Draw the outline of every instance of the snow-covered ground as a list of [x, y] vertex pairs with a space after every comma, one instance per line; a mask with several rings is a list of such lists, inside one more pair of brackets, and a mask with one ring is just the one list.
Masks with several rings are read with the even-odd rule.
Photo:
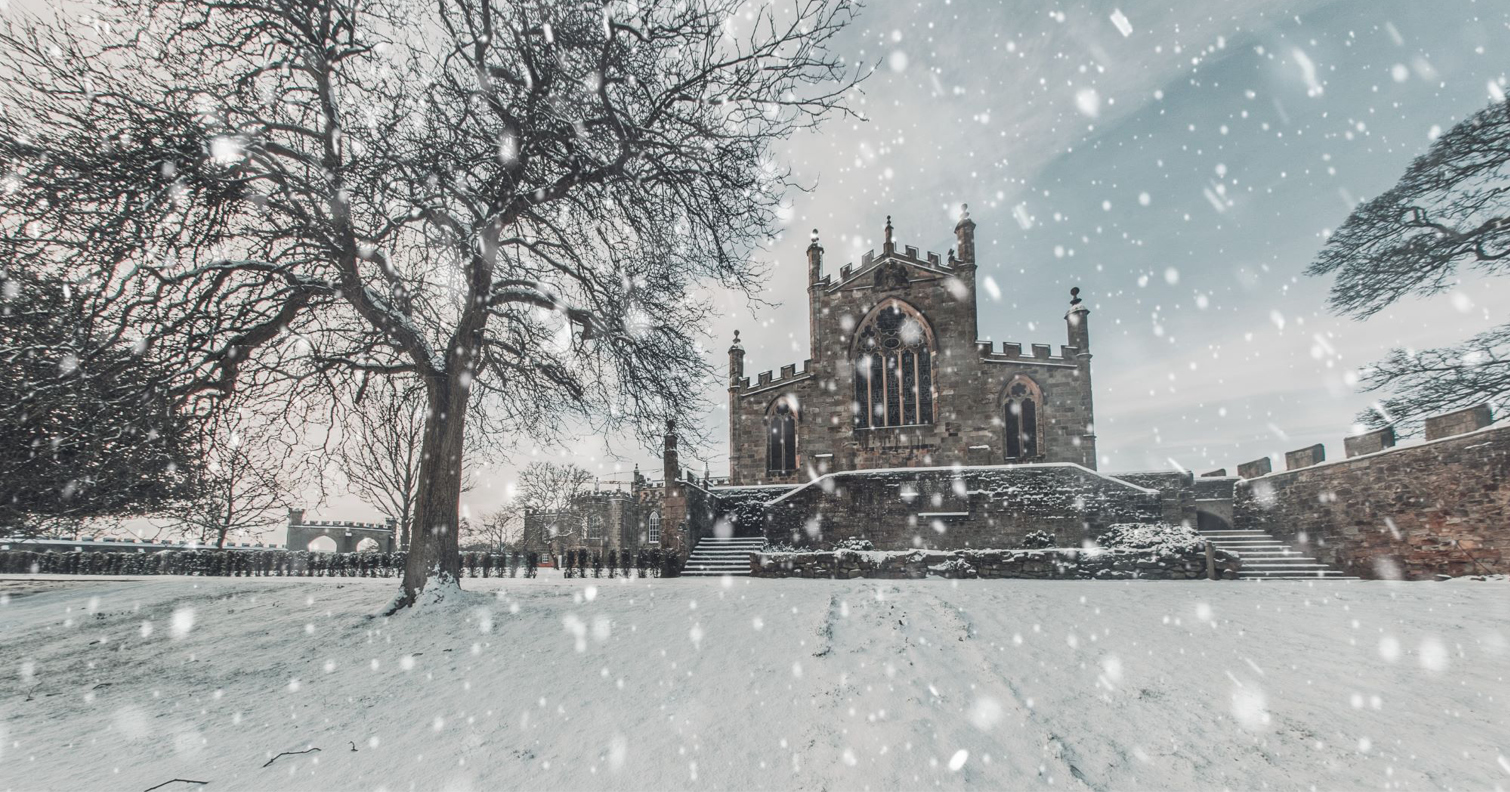
[[393, 618], [374, 617], [395, 591], [393, 579], [0, 579], [0, 789], [143, 789], [176, 778], [211, 782], [206, 787], [175, 782], [163, 790], [302, 789], [906, 789], [928, 787], [1257, 789], [1510, 788], [1510, 591], [1504, 583], [1131, 583], [1047, 581], [564, 580], [469, 580], [466, 597]]

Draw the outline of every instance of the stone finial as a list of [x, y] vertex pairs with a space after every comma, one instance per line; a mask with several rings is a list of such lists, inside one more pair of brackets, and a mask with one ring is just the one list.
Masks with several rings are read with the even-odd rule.
[[957, 239], [958, 259], [960, 263], [972, 265], [975, 263], [974, 235], [975, 223], [969, 216], [968, 204], [962, 204], [961, 216], [955, 227], [955, 231]]
[[889, 245], [893, 243], [893, 231], [892, 218], [889, 214], [886, 219], [886, 224], [884, 230], [884, 242]]
[[1068, 329], [1069, 345], [1077, 348], [1079, 355], [1090, 355], [1090, 345], [1088, 321], [1090, 310], [1085, 305], [1080, 296], [1080, 290], [1078, 286], [1071, 289], [1071, 306], [1065, 317]]
[[822, 260], [824, 250], [819, 243], [819, 232], [815, 227], [812, 232], [810, 244], [807, 249], [807, 253], [809, 264], [809, 280], [810, 284], [817, 282], [821, 278]]
[[729, 375], [731, 388], [736, 387], [744, 375], [744, 350], [740, 342], [739, 332], [736, 328], [734, 335], [734, 340], [728, 351], [729, 357]]

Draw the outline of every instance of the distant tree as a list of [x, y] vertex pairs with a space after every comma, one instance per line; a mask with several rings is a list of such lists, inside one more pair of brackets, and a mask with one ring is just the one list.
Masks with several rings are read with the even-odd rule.
[[500, 552], [519, 547], [522, 530], [522, 513], [511, 505], [507, 505], [476, 520], [465, 520], [462, 537], [463, 547], [492, 552]]
[[490, 421], [497, 431], [475, 434], [551, 440], [567, 426], [632, 427], [651, 445], [665, 418], [696, 416], [709, 366], [696, 340], [713, 308], [695, 294], [708, 281], [753, 294], [761, 284], [750, 252], [776, 235], [790, 174], [772, 160], [771, 145], [842, 108], [856, 78], [829, 46], [855, 12], [848, 0], [749, 5], [743, 0], [646, 0], [636, 3], [571, 0], [100, 0], [98, 24], [80, 24], [71, 8], [45, 22], [12, 13], [0, 28], [0, 155], [7, 186], [0, 194], [0, 255], [46, 262], [109, 303], [118, 321], [176, 362], [175, 395], [195, 405], [241, 391], [293, 409], [350, 399], [362, 374], [403, 374], [424, 383], [427, 405], [414, 524], [398, 608], [412, 603], [433, 579], [440, 595], [458, 579], [458, 525], [468, 419]]
[[528, 529], [534, 534], [522, 536], [522, 542], [528, 547], [567, 546], [574, 540], [581, 540], [584, 526], [581, 501], [595, 477], [588, 471], [574, 464], [537, 461], [528, 465], [520, 471], [513, 507], [522, 514], [532, 512], [538, 517]]
[[359, 394], [346, 422], [344, 437], [338, 453], [340, 467], [353, 492], [385, 517], [395, 521], [400, 549], [407, 549], [418, 497], [427, 402], [423, 388], [417, 383], [397, 378], [382, 378], [371, 381]]
[[[1329, 303], [1337, 313], [1364, 320], [1406, 296], [1433, 296], [1457, 287], [1461, 267], [1492, 275], [1510, 275], [1510, 114], [1510, 102], [1498, 101], [1452, 128], [1415, 160], [1392, 189], [1357, 207], [1326, 244], [1308, 271], [1313, 275], [1336, 274]], [[1503, 408], [1510, 399], [1510, 323], [1472, 337], [1460, 345], [1422, 351], [1396, 349], [1361, 375], [1363, 389], [1393, 393], [1358, 419], [1371, 426], [1396, 424], [1406, 432], [1414, 431], [1427, 415], [1489, 401]]]
[[197, 465], [193, 451], [194, 423], [179, 411], [164, 384], [164, 372], [157, 362], [122, 340], [102, 337], [91, 313], [90, 301], [64, 281], [42, 281], [23, 265], [0, 270], [0, 533], [52, 533], [49, 529], [104, 517], [146, 516], [186, 499]]
[[199, 445], [202, 464], [194, 487], [196, 494], [174, 522], [181, 537], [209, 546], [223, 547], [228, 538], [252, 539], [281, 522], [289, 503], [296, 464], [290, 461], [292, 450], [276, 425], [240, 409], [228, 409], [213, 416], [207, 423]]

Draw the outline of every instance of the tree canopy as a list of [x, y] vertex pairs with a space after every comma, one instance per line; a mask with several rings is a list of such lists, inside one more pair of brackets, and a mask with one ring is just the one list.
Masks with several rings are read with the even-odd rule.
[[[1440, 136], [1426, 153], [1414, 160], [1397, 184], [1383, 194], [1358, 206], [1322, 249], [1309, 271], [1313, 275], [1335, 274], [1329, 305], [1338, 313], [1364, 320], [1407, 296], [1434, 296], [1459, 287], [1464, 269], [1487, 275], [1510, 275], [1510, 113], [1510, 103], [1498, 100]], [[1423, 351], [1396, 349], [1361, 375], [1364, 389], [1393, 393], [1359, 418], [1371, 426], [1396, 424], [1410, 432], [1429, 414], [1490, 402], [1503, 407], [1510, 398], [1510, 323], [1476, 335], [1459, 345]]]

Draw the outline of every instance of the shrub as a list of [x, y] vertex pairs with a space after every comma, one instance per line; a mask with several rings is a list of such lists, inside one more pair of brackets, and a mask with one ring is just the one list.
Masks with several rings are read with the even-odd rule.
[[874, 550], [873, 542], [869, 539], [853, 537], [848, 537], [834, 542], [834, 550], [868, 551]]
[[1042, 530], [1036, 530], [1028, 533], [1024, 536], [1019, 546], [1026, 549], [1039, 549], [1057, 547], [1057, 540], [1053, 534]]
[[593, 571], [593, 576], [595, 579], [601, 577], [603, 566], [603, 560], [600, 552], [592, 552], [591, 562]]
[[978, 576], [978, 570], [962, 558], [951, 558], [940, 564], [929, 568], [929, 570], [942, 575], [947, 578], [958, 579], [974, 578]]

